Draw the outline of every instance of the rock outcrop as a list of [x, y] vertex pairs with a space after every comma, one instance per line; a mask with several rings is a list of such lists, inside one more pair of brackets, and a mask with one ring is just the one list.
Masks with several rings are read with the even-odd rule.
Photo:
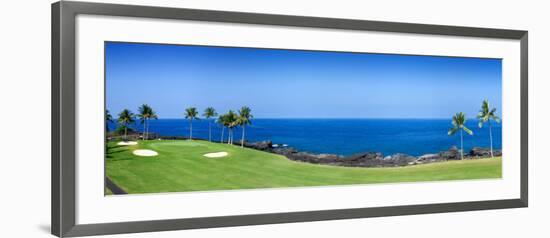
[[439, 155], [442, 159], [447, 160], [459, 160], [461, 159], [460, 154], [460, 152], [456, 146], [452, 146], [449, 150], [440, 152]]
[[[468, 155], [474, 157], [491, 157], [490, 148], [473, 147], [470, 151]], [[501, 150], [493, 150], [493, 155], [496, 156], [501, 156], [502, 154]]]
[[[354, 167], [385, 167], [404, 166], [437, 162], [452, 160], [461, 160], [460, 151], [455, 145], [447, 150], [431, 154], [425, 154], [417, 157], [401, 153], [398, 153], [384, 157], [382, 153], [378, 152], [370, 152], [360, 153], [345, 157], [334, 154], [316, 154], [299, 151], [291, 147], [275, 147], [271, 141], [262, 141], [253, 143], [245, 143], [246, 147], [268, 152], [282, 155], [291, 160], [315, 164], [323, 164], [339, 166]], [[490, 157], [490, 150], [486, 148], [474, 147], [469, 153], [464, 155], [465, 159]], [[502, 154], [500, 150], [495, 150], [493, 155], [498, 156]]]
[[[272, 141], [261, 141], [253, 143], [247, 143], [246, 141], [244, 146], [255, 149], [265, 151], [267, 151], [271, 149], [273, 144], [272, 145]], [[239, 145], [240, 145], [240, 143], [236, 143]]]

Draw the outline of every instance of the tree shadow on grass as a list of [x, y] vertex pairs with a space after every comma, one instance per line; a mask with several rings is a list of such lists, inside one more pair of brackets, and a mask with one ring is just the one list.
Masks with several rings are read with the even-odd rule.
[[126, 151], [128, 150], [108, 150], [107, 152], [108, 156], [110, 154], [114, 154], [121, 153]]
[[109, 161], [114, 161], [112, 162], [118, 161], [122, 161], [131, 160], [134, 158], [128, 157], [114, 157], [107, 155], [107, 159], [109, 159]]
[[127, 156], [116, 156], [115, 158], [115, 154], [119, 154], [120, 153], [128, 151], [124, 149], [125, 150], [117, 150], [115, 151], [111, 150], [107, 151], [106, 156], [106, 158], [110, 160], [111, 161], [115, 161], [128, 160], [132, 159], [131, 157]]
[[107, 146], [108, 149], [114, 149], [118, 148], [125, 147], [125, 145], [115, 145], [113, 146]]
[[120, 153], [128, 151], [128, 150], [127, 146], [120, 145], [116, 145], [114, 146], [108, 146], [107, 149], [106, 154], [106, 158], [112, 161], [127, 160], [131, 159], [131, 157], [121, 157], [117, 158], [113, 155]]

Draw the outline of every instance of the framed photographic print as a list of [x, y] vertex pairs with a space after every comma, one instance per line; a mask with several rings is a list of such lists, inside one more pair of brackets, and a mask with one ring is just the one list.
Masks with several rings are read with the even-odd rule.
[[245, 13], [63, 1], [52, 4], [52, 233], [61, 237], [311, 221], [526, 207], [528, 199], [527, 180], [527, 31]]

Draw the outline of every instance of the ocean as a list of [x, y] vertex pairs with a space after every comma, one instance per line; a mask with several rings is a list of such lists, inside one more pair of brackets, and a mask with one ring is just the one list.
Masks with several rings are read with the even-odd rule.
[[[452, 136], [447, 135], [448, 130], [452, 125], [450, 119], [253, 119], [252, 124], [246, 127], [246, 140], [252, 142], [270, 140], [275, 144], [287, 145], [301, 151], [316, 153], [327, 153], [347, 156], [352, 154], [371, 151], [376, 152], [381, 152], [385, 155], [390, 155], [396, 153], [403, 153], [415, 156], [447, 150], [454, 145], [460, 148], [460, 136], [458, 132]], [[184, 119], [159, 119], [150, 121], [149, 132], [165, 136], [189, 136], [189, 121]], [[467, 152], [473, 147], [489, 147], [489, 129], [486, 123], [483, 128], [479, 128], [477, 120], [469, 119], [465, 125], [475, 133], [471, 136], [464, 132], [464, 148]], [[193, 121], [193, 138], [199, 138], [208, 139], [208, 120], [202, 119]], [[501, 149], [502, 141], [502, 135], [501, 124], [492, 123], [493, 127], [493, 149]], [[221, 136], [221, 127], [211, 120], [212, 126], [212, 140], [219, 141]], [[241, 140], [241, 128], [235, 128], [234, 141]], [[141, 132], [143, 127], [139, 122], [131, 127]], [[224, 134], [224, 140], [227, 140], [227, 128]], [[109, 128], [113, 129], [115, 125], [110, 123]]]

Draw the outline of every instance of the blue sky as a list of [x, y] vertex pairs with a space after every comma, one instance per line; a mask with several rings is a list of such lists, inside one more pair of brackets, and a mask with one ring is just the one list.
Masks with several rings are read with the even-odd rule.
[[250, 107], [255, 118], [449, 118], [456, 112], [463, 111], [470, 119], [476, 116], [483, 99], [488, 99], [500, 117], [502, 88], [500, 59], [488, 59], [332, 52], [219, 47], [123, 43], [107, 42], [106, 47], [106, 89], [107, 107], [114, 116], [126, 107], [136, 113], [138, 106], [145, 103], [152, 106], [160, 118], [182, 118], [185, 107], [195, 106], [202, 112], [208, 106], [215, 107], [219, 113], [245, 105]]

